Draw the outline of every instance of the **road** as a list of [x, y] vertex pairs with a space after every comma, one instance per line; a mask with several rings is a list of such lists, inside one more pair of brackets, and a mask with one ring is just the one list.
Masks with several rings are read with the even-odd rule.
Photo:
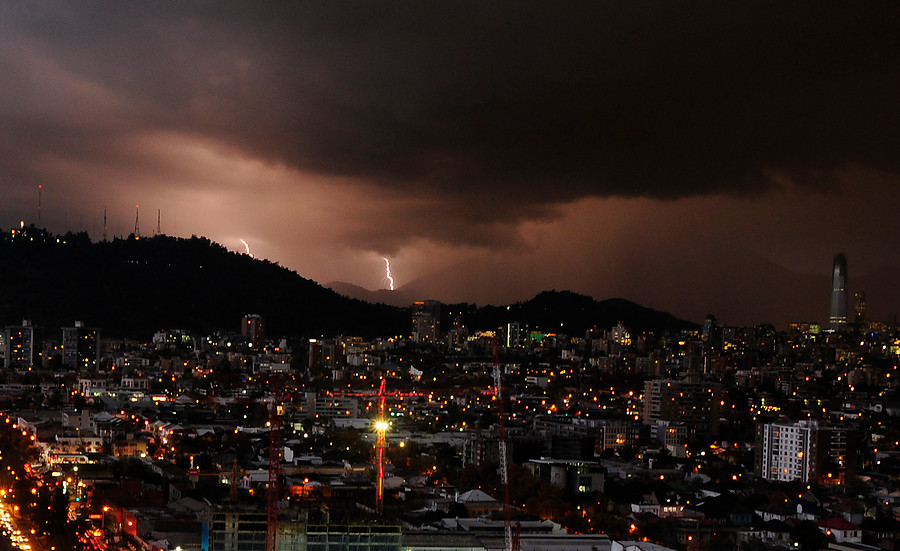
[[37, 540], [32, 534], [30, 524], [23, 521], [6, 501], [0, 501], [0, 525], [2, 525], [2, 530], [10, 539], [14, 549], [19, 549], [23, 551], [50, 551], [43, 546], [35, 544], [32, 540]]

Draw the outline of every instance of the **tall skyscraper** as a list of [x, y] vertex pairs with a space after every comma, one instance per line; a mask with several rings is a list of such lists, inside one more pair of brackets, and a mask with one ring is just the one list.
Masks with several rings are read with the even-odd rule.
[[830, 328], [835, 331], [841, 331], [846, 328], [847, 320], [847, 308], [848, 304], [847, 295], [847, 263], [846, 256], [842, 253], [837, 253], [834, 258], [830, 318]]

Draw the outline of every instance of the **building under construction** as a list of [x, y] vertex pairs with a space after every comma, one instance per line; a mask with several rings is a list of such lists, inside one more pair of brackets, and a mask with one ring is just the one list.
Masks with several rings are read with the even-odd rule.
[[[401, 547], [401, 529], [400, 525], [368, 524], [309, 524], [304, 512], [293, 511], [290, 517], [288, 512], [279, 513], [277, 528], [277, 551], [399, 551]], [[268, 516], [266, 510], [238, 507], [224, 507], [211, 510], [203, 525], [202, 551], [266, 551]]]

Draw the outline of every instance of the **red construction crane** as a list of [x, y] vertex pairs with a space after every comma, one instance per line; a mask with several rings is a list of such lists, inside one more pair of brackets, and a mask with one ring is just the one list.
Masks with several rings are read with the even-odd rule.
[[503, 495], [504, 517], [504, 550], [509, 551], [519, 551], [520, 543], [520, 530], [518, 526], [514, 537], [512, 531], [510, 499], [509, 494], [508, 467], [507, 440], [504, 409], [501, 388], [501, 369], [499, 355], [499, 345], [496, 337], [493, 341], [493, 357], [494, 363], [493, 367], [494, 393], [497, 404], [498, 419], [499, 467]]
[[266, 551], [276, 551], [278, 522], [279, 485], [280, 465], [283, 452], [282, 443], [282, 394], [279, 381], [277, 377], [274, 382], [273, 401], [269, 419], [270, 431], [269, 461], [268, 470], [269, 478], [267, 492], [267, 528]]
[[388, 427], [385, 415], [386, 410], [385, 405], [385, 395], [386, 379], [382, 379], [378, 393], [378, 417], [375, 425], [376, 429], [376, 466], [377, 470], [376, 485], [376, 512], [380, 517], [383, 513], [384, 479], [384, 454], [387, 446], [386, 441], [386, 431]]

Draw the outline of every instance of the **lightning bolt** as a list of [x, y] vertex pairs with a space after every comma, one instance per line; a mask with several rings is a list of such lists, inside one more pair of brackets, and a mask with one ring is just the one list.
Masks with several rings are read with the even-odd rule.
[[240, 238], [240, 242], [245, 246], [245, 254], [246, 254], [252, 258], [253, 258], [253, 256], [250, 250], [249, 244], [244, 240]]
[[387, 258], [383, 257], [385, 264], [386, 275], [385, 279], [389, 282], [389, 289], [394, 292], [394, 280], [391, 273], [391, 269], [389, 261]]

